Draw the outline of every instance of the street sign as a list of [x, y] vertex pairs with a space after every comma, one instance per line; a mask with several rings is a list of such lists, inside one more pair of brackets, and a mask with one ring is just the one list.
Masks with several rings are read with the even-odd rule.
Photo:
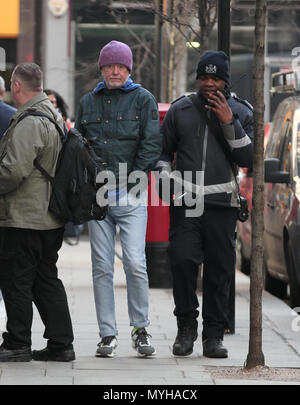
[[68, 1], [66, 0], [49, 0], [48, 3], [49, 10], [50, 10], [52, 14], [56, 17], [60, 17], [63, 15], [64, 15], [68, 8]]

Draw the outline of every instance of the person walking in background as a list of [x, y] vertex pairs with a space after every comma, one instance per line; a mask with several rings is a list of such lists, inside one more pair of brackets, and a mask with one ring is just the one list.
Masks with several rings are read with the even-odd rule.
[[[63, 239], [64, 227], [48, 210], [51, 193], [51, 184], [34, 165], [35, 159], [52, 177], [55, 172], [57, 160], [62, 146], [60, 136], [53, 123], [43, 117], [24, 116], [29, 109], [44, 113], [54, 118], [63, 131], [64, 125], [62, 117], [56, 112], [48, 98], [42, 91], [42, 73], [38, 65], [31, 63], [22, 63], [14, 69], [11, 81], [11, 93], [18, 109], [0, 143], [0, 283], [7, 313], [7, 331], [2, 334], [3, 342], [0, 347], [0, 361], [30, 361], [31, 359], [43, 361], [70, 361], [76, 359], [73, 347], [73, 330], [64, 286], [58, 278], [56, 264]], [[45, 327], [44, 337], [48, 340], [46, 349], [31, 351], [31, 331], [33, 312], [32, 303], [36, 305]]]
[[[97, 87], [81, 99], [76, 118], [75, 126], [91, 143], [95, 151], [108, 165], [107, 169], [115, 174], [118, 186], [108, 192], [108, 201], [112, 200], [117, 202], [109, 206], [106, 218], [102, 221], [90, 221], [88, 225], [91, 242], [94, 294], [100, 335], [101, 339], [96, 352], [96, 356], [114, 357], [116, 351], [118, 331], [116, 321], [113, 283], [116, 227], [119, 226], [123, 257], [123, 262], [127, 283], [128, 309], [130, 324], [133, 328], [131, 334], [133, 347], [140, 356], [152, 356], [156, 353], [145, 327], [149, 325], [148, 313], [149, 307], [149, 286], [146, 268], [145, 249], [145, 239], [147, 219], [147, 185], [141, 193], [140, 201], [134, 204], [127, 199], [128, 188], [122, 184], [132, 172], [139, 170], [147, 173], [154, 168], [161, 152], [161, 138], [159, 128], [159, 115], [156, 101], [150, 92], [133, 82], [129, 76], [132, 70], [132, 52], [128, 45], [117, 41], [112, 41], [102, 48], [99, 56], [98, 65], [104, 80], [98, 83]], [[126, 165], [125, 179], [119, 176], [120, 162]]]
[[200, 58], [197, 68], [198, 92], [190, 97], [184, 96], [173, 102], [162, 124], [163, 144], [163, 152], [157, 166], [160, 171], [169, 171], [176, 152], [176, 170], [183, 174], [187, 171], [192, 173], [192, 181], [195, 191], [200, 185], [197, 181], [197, 174], [204, 173], [204, 189], [200, 187], [200, 193], [204, 190], [203, 213], [194, 213], [188, 200], [183, 199], [183, 204], [178, 204], [176, 198], [170, 206], [170, 254], [173, 279], [173, 293], [175, 305], [174, 314], [177, 320], [178, 331], [173, 347], [173, 354], [180, 356], [190, 355], [193, 351], [193, 345], [198, 335], [198, 310], [199, 304], [196, 293], [199, 264], [203, 263], [203, 291], [202, 312], [203, 322], [202, 339], [204, 356], [215, 358], [226, 358], [228, 353], [222, 342], [227, 322], [229, 286], [235, 272], [235, 235], [239, 197], [238, 188], [233, 168], [233, 163], [243, 167], [252, 167], [253, 112], [251, 108], [246, 102], [231, 96], [228, 86], [230, 76], [228, 57], [223, 51], [207, 51]]
[[69, 108], [65, 101], [61, 95], [55, 91], [51, 89], [44, 89], [44, 93], [47, 94], [48, 97], [52, 104], [53, 104], [54, 108], [58, 110], [62, 116], [66, 124], [68, 131], [71, 127], [71, 123], [68, 116], [68, 110]]
[[[7, 129], [9, 125], [9, 123], [16, 110], [15, 108], [3, 102], [4, 95], [6, 91], [4, 79], [0, 76], [0, 142], [3, 135]], [[2, 294], [0, 289], [0, 321], [2, 324], [2, 320], [6, 320], [6, 313], [3, 299]], [[2, 327], [0, 323], [0, 329], [1, 331]]]
[[15, 108], [3, 102], [4, 95], [6, 90], [5, 86], [5, 82], [3, 78], [0, 76], [0, 140], [7, 129], [10, 121], [13, 115], [15, 114], [16, 110]]

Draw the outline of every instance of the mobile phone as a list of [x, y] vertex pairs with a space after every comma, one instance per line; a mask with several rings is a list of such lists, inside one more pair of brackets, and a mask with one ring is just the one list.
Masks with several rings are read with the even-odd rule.
[[[214, 104], [211, 103], [207, 100], [206, 104], [209, 106], [214, 107]], [[213, 94], [217, 96], [217, 91], [214, 91]]]
[[222, 92], [226, 99], [231, 95], [230, 89], [226, 84], [224, 88], [222, 91]]

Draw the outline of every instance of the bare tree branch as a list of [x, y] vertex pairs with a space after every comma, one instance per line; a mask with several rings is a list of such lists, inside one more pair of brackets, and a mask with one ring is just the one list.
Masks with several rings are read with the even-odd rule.
[[[115, 19], [117, 23], [121, 24], [125, 24], [127, 25], [126, 28], [128, 31], [139, 44], [146, 50], [148, 55], [151, 55], [154, 59], [155, 57], [155, 56], [151, 49], [147, 46], [147, 45], [130, 27], [130, 26], [129, 22], [125, 20], [125, 22], [122, 18], [113, 8], [112, 10], [111, 8], [110, 13]], [[124, 12], [126, 12], [126, 8], [124, 8]]]

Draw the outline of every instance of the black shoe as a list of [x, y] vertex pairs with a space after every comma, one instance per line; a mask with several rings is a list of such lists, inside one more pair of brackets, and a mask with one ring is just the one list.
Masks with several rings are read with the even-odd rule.
[[208, 338], [203, 341], [203, 354], [205, 357], [214, 358], [226, 358], [228, 357], [228, 353], [227, 349], [223, 346], [221, 338]]
[[193, 353], [193, 345], [196, 340], [198, 336], [197, 330], [198, 324], [197, 320], [193, 319], [185, 320], [178, 320], [178, 332], [175, 341], [173, 345], [173, 355], [178, 356], [187, 356]]
[[45, 348], [41, 350], [34, 350], [32, 353], [33, 360], [40, 361], [52, 361], [63, 362], [67, 362], [75, 360], [75, 353], [73, 349], [59, 350], [51, 350], [47, 348]]
[[18, 349], [9, 349], [5, 348], [2, 344], [2, 346], [0, 346], [0, 362], [28, 362], [32, 360], [32, 356], [31, 349], [30, 347], [22, 347]]

